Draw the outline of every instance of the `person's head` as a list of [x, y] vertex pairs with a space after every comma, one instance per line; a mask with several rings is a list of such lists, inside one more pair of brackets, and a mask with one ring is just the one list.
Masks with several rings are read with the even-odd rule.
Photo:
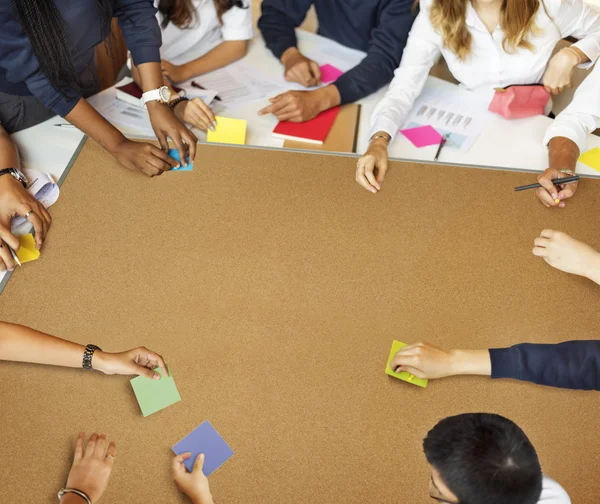
[[[28, 38], [39, 63], [41, 69], [55, 89], [62, 91], [65, 95], [70, 96], [78, 92], [82, 86], [79, 76], [74, 67], [69, 47], [69, 34], [65, 28], [64, 22], [55, 4], [55, 0], [11, 0], [12, 7], [15, 15], [20, 23], [25, 34]], [[110, 0], [96, 0], [98, 14], [101, 24], [101, 35], [104, 41], [110, 33], [110, 25], [112, 17], [112, 4]]]
[[540, 497], [542, 486], [542, 472], [535, 449], [523, 431], [513, 422], [499, 415], [483, 413], [472, 413], [449, 417], [442, 420], [430, 430], [423, 442], [424, 453], [431, 468], [430, 496], [440, 502], [455, 504], [536, 504]]
[[[197, 21], [197, 14], [192, 0], [160, 0], [158, 7], [159, 12], [163, 15], [162, 27], [164, 28], [171, 22], [178, 27], [183, 29], [190, 27], [193, 23]], [[217, 11], [218, 18], [221, 21], [223, 15], [233, 7], [247, 8], [242, 0], [213, 0]]]
[[[433, 26], [441, 33], [444, 45], [462, 60], [466, 59], [470, 53], [472, 40], [466, 21], [467, 10], [470, 0], [434, 0], [431, 9], [430, 17]], [[541, 5], [545, 10], [544, 0], [500, 0], [500, 24], [505, 35], [503, 46], [506, 52], [513, 51], [518, 48], [534, 49], [528, 39], [529, 35], [536, 30], [534, 20]], [[480, 0], [486, 3], [495, 3], [499, 0]]]

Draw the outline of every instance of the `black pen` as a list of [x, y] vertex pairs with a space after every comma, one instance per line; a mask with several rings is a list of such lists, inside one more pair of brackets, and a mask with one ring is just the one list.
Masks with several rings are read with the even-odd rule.
[[434, 161], [437, 161], [443, 148], [447, 141], [448, 137], [448, 135], [444, 135], [440, 143], [436, 154], [434, 158]]
[[[207, 89], [194, 81], [190, 81], [192, 86], [202, 90], [206, 90]], [[223, 101], [222, 100], [218, 95], [215, 95], [215, 100], [219, 101]]]
[[[577, 175], [574, 176], [554, 179], [551, 181], [555, 185], [559, 185], [577, 182], [581, 178]], [[521, 186], [515, 187], [514, 190], [516, 191], [520, 191], [542, 187], [541, 183], [532, 184]]]

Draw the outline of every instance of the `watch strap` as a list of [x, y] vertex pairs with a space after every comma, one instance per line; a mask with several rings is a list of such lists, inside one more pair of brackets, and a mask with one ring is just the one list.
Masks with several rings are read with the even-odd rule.
[[0, 176], [6, 175], [10, 175], [20, 182], [26, 190], [28, 184], [25, 175], [15, 168], [9, 167], [11, 168], [0, 169]]
[[83, 499], [87, 504], [92, 504], [92, 502], [89, 496], [84, 492], [80, 490], [73, 488], [62, 488], [58, 493], [58, 497], [59, 501], [61, 500], [64, 495], [68, 493], [72, 493], [77, 495]]
[[82, 367], [87, 370], [93, 370], [92, 363], [92, 359], [93, 355], [96, 350], [103, 351], [100, 347], [92, 344], [88, 344], [84, 351], [82, 363]]

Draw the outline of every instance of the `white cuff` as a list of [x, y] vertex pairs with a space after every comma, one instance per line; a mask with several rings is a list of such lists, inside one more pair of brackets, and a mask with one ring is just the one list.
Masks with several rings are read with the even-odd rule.
[[395, 122], [390, 119], [384, 117], [380, 117], [373, 122], [370, 130], [369, 137], [370, 138], [376, 133], [382, 131], [386, 133], [390, 136], [390, 143], [391, 143], [399, 130], [399, 126]]
[[586, 69], [586, 70], [592, 67], [600, 55], [600, 44], [597, 40], [590, 38], [586, 39], [582, 39], [575, 43], [569, 47], [576, 47], [584, 53], [590, 60], [589, 62], [578, 65], [578, 68]]
[[564, 137], [569, 139], [575, 143], [579, 148], [581, 154], [587, 151], [587, 142], [588, 130], [584, 125], [573, 116], [567, 117], [561, 117], [559, 116], [546, 131], [543, 141], [545, 147], [554, 137]]

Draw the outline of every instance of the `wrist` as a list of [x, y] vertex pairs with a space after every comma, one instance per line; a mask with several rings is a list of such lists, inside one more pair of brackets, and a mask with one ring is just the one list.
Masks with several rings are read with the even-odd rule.
[[109, 354], [100, 350], [96, 350], [92, 357], [92, 366], [93, 370], [101, 372], [106, 374], [106, 367], [109, 360]]
[[488, 350], [450, 350], [451, 358], [451, 371], [453, 375], [482, 375], [491, 376], [491, 360]]
[[330, 84], [330, 85], [324, 87], [314, 91], [314, 92], [318, 94], [320, 107], [321, 111], [327, 110], [334, 107], [340, 105], [341, 101], [341, 97], [339, 91], [335, 85]]
[[588, 279], [600, 285], [600, 253], [596, 252], [591, 262], [588, 266], [587, 271], [585, 275]]
[[202, 493], [197, 496], [195, 496], [191, 498], [192, 504], [214, 504], [212, 494], [209, 492], [205, 493]]
[[290, 58], [301, 54], [300, 53], [296, 46], [292, 46], [285, 50], [282, 54], [280, 58], [280, 60], [285, 67], [287, 60], [288, 62]]
[[59, 501], [60, 504], [87, 504], [84, 498], [74, 493], [67, 493], [63, 495], [63, 496]]

